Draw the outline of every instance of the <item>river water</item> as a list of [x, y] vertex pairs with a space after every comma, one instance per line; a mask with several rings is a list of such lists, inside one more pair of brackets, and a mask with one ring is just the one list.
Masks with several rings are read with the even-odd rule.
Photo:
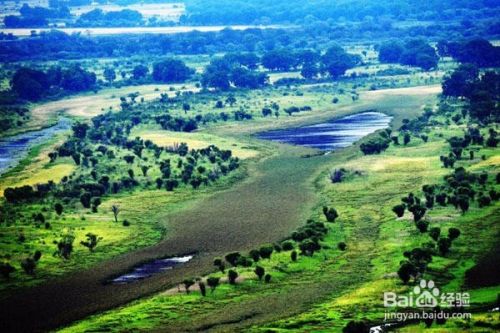
[[351, 145], [365, 136], [381, 129], [387, 128], [392, 118], [382, 113], [376, 112], [365, 112], [313, 125], [269, 131], [258, 134], [258, 138], [291, 144], [305, 146], [322, 150], [330, 151], [350, 146]]
[[6, 138], [0, 139], [0, 175], [4, 173], [9, 169], [16, 166], [18, 162], [28, 155], [30, 149], [35, 146], [46, 142], [54, 137], [59, 133], [69, 130], [71, 123], [69, 119], [63, 118], [62, 117], [56, 125], [36, 131], [29, 132]]

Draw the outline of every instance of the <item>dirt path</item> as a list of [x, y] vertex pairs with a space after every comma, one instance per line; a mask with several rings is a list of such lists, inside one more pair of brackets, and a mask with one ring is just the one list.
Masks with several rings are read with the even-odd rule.
[[[115, 307], [130, 301], [171, 287], [186, 277], [205, 275], [213, 269], [212, 263], [213, 257], [233, 250], [247, 250], [264, 243], [278, 240], [288, 235], [308, 217], [311, 208], [317, 199], [312, 183], [318, 171], [324, 169], [329, 161], [328, 157], [301, 158], [306, 149], [281, 145], [276, 154], [250, 167], [248, 178], [232, 188], [191, 204], [185, 210], [165, 216], [168, 237], [157, 245], [120, 256], [78, 273], [64, 277], [16, 294], [0, 301], [0, 332], [44, 331], [66, 324], [94, 313]], [[127, 270], [136, 264], [160, 257], [191, 253], [197, 253], [194, 259], [185, 265], [134, 284], [126, 285], [104, 285], [104, 281]], [[371, 107], [397, 116], [398, 107], [417, 109], [427, 100], [420, 95], [413, 98], [404, 93], [376, 98], [376, 103]], [[359, 104], [351, 112], [371, 106], [367, 104]], [[288, 301], [284, 297], [282, 304], [285, 309]], [[330, 118], [337, 113], [330, 113]]]

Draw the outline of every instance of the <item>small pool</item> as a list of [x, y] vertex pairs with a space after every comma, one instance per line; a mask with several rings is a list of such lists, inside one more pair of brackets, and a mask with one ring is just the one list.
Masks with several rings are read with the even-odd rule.
[[115, 284], [125, 284], [130, 283], [150, 277], [155, 274], [161, 273], [165, 271], [186, 263], [190, 261], [194, 257], [191, 255], [186, 255], [188, 256], [166, 258], [164, 259], [157, 259], [147, 263], [141, 265], [136, 267], [131, 271], [123, 275], [117, 277], [111, 280], [110, 283]]
[[349, 146], [363, 137], [376, 131], [388, 127], [393, 117], [378, 112], [365, 112], [356, 114], [318, 124], [293, 128], [290, 128], [259, 133], [257, 138], [298, 145], [305, 146], [322, 150], [331, 151]]

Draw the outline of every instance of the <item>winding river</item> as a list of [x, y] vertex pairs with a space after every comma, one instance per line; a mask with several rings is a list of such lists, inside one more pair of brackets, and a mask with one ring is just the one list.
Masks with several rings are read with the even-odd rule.
[[322, 123], [306, 126], [269, 131], [258, 134], [258, 138], [297, 145], [305, 146], [322, 150], [330, 151], [350, 146], [355, 142], [368, 135], [378, 130], [383, 129], [388, 127], [392, 117], [386, 115], [378, 112], [365, 112], [356, 114], [333, 120]]
[[1, 139], [0, 140], [0, 175], [6, 172], [10, 168], [15, 167], [17, 163], [28, 155], [30, 149], [39, 144], [44, 143], [56, 136], [59, 133], [66, 131], [70, 129], [70, 120], [62, 117], [57, 124], [53, 126], [36, 131], [29, 132]]

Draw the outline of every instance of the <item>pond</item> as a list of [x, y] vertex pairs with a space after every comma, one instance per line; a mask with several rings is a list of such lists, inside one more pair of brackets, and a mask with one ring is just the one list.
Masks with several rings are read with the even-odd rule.
[[381, 129], [387, 128], [392, 118], [382, 113], [376, 112], [365, 112], [356, 114], [318, 124], [306, 126], [269, 131], [257, 134], [258, 138], [291, 144], [305, 146], [322, 150], [330, 151], [350, 146], [355, 142], [367, 135]]
[[52, 138], [59, 133], [69, 130], [71, 123], [69, 119], [63, 118], [62, 117], [56, 125], [36, 131], [29, 132], [1, 139], [0, 140], [0, 175], [6, 172], [10, 168], [16, 166], [18, 162], [27, 156], [30, 148], [43, 143]]
[[110, 281], [113, 284], [125, 284], [130, 283], [150, 277], [155, 274], [161, 273], [165, 271], [188, 262], [194, 257], [191, 255], [186, 255], [188, 256], [166, 258], [164, 259], [157, 259], [146, 263], [136, 267], [129, 272], [115, 278]]

